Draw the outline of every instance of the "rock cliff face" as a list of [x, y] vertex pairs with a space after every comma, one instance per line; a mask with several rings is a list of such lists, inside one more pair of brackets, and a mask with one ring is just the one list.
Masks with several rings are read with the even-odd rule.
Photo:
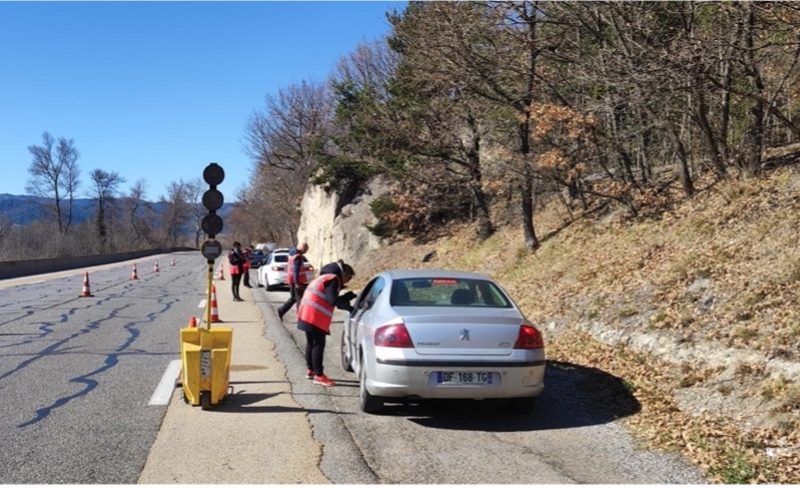
[[382, 181], [374, 181], [369, 186], [367, 191], [353, 202], [343, 207], [339, 215], [335, 215], [338, 199], [336, 194], [326, 192], [321, 186], [311, 186], [307, 188], [301, 203], [301, 216], [298, 231], [297, 242], [307, 241], [310, 249], [306, 255], [310, 262], [318, 269], [323, 265], [340, 258], [349, 263], [357, 263], [366, 251], [380, 247], [382, 241], [367, 229], [365, 225], [374, 225], [377, 221], [369, 207], [370, 203], [389, 189]]

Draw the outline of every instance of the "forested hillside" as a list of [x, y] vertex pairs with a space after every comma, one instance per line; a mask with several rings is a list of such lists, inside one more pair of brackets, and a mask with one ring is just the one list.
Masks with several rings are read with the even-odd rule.
[[395, 181], [395, 190], [374, 208], [383, 222], [375, 232], [423, 236], [445, 221], [464, 220], [477, 222], [479, 239], [489, 237], [505, 216], [489, 212], [493, 201], [513, 201], [512, 211], [521, 217], [522, 241], [532, 251], [540, 245], [536, 209], [546, 198], [560, 198], [568, 211], [602, 205], [622, 206], [632, 218], [648, 211], [648, 206], [666, 204], [666, 188], [679, 188], [678, 199], [693, 197], [704, 174], [718, 180], [758, 176], [767, 167], [783, 164], [797, 156], [798, 72], [800, 8], [795, 3], [635, 2], [412, 2], [405, 11], [388, 13], [392, 28], [387, 39], [362, 45], [343, 59], [325, 83], [303, 82], [280, 89], [249, 121], [246, 135], [255, 167], [253, 183], [240, 198], [252, 232], [291, 239], [297, 227], [299, 200], [308, 181], [327, 186], [342, 196], [342, 206], [361, 191], [365, 181], [378, 174]]

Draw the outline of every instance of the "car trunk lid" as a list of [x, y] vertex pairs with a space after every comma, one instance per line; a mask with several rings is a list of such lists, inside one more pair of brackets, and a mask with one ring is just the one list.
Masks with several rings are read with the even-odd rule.
[[415, 351], [421, 355], [459, 355], [488, 356], [507, 356], [511, 354], [519, 333], [522, 320], [517, 313], [499, 313], [493, 309], [488, 311], [448, 309], [449, 314], [411, 315], [402, 316], [413, 342]]

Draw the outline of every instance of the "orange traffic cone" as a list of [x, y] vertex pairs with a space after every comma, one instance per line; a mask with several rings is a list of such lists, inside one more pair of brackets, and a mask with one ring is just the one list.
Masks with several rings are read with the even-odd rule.
[[222, 264], [220, 264], [218, 271], [218, 273], [216, 279], [222, 281], [224, 281], [225, 280], [224, 275], [223, 269], [224, 269]]
[[211, 311], [211, 322], [214, 323], [218, 322], [222, 322], [219, 316], [217, 301], [216, 294], [216, 289], [214, 285], [212, 285], [211, 304], [210, 303]]
[[85, 273], [82, 290], [80, 295], [78, 296], [81, 297], [92, 297], [93, 295], [91, 294], [89, 280], [89, 276], [88, 272], [85, 272]]
[[131, 280], [136, 280], [140, 279], [138, 277], [136, 264], [134, 263], [132, 267], [132, 271]]
[[156, 259], [155, 262], [153, 272], [158, 273], [159, 271], [158, 261]]
[[196, 317], [192, 316], [187, 326], [189, 328], [197, 328], [198, 324]]
[[171, 259], [170, 266], [175, 266], [175, 260], [173, 256]]

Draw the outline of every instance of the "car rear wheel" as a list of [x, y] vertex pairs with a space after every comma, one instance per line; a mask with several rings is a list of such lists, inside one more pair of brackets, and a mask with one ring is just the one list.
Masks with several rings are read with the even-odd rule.
[[509, 407], [512, 412], [516, 414], [529, 414], [533, 412], [535, 408], [536, 402], [536, 397], [524, 397], [522, 398], [514, 398], [509, 401]]
[[367, 381], [366, 370], [362, 360], [360, 372], [360, 386], [359, 390], [360, 400], [360, 407], [363, 412], [368, 413], [379, 413], [383, 408], [383, 401], [378, 397], [373, 396], [367, 391], [366, 384]]
[[346, 344], [345, 338], [345, 334], [342, 332], [341, 340], [340, 357], [343, 370], [350, 372], [354, 371], [351, 358]]

